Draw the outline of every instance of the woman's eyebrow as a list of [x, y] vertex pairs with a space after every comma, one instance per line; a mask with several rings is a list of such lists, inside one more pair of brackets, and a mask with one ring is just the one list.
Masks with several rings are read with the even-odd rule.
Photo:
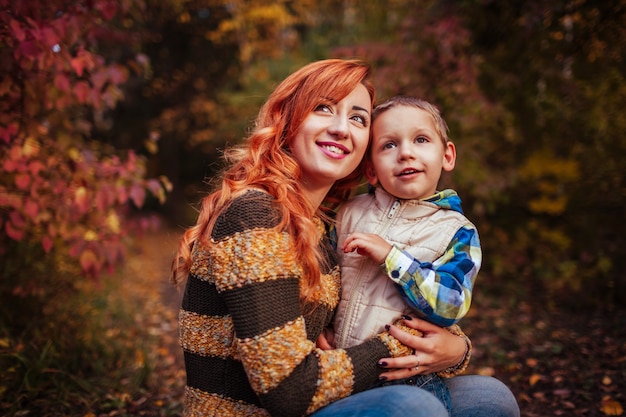
[[[370, 112], [366, 109], [356, 105], [352, 107], [352, 110], [364, 111], [365, 112], [369, 115]], [[325, 100], [335, 104], [337, 103], [337, 101], [329, 97], [321, 96], [320, 98], [323, 100]]]
[[355, 110], [363, 111], [367, 113], [368, 115], [369, 113], [370, 112], [366, 109], [359, 106], [353, 106], [352, 109]]

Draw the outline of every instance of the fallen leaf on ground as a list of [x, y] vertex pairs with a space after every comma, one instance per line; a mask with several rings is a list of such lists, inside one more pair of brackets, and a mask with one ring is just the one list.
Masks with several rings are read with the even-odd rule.
[[615, 400], [610, 397], [604, 397], [601, 403], [601, 411], [606, 415], [615, 416], [619, 416], [623, 414], [623, 408], [620, 402]]

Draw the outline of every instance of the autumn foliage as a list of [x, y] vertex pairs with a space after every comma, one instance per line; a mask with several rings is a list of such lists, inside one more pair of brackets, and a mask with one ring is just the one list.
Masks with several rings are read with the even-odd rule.
[[[124, 257], [124, 237], [137, 225], [129, 223], [129, 211], [142, 207], [148, 195], [164, 200], [168, 183], [166, 179], [146, 179], [144, 160], [133, 151], [119, 152], [98, 139], [98, 132], [107, 128], [108, 114], [124, 96], [123, 86], [132, 77], [139, 77], [149, 64], [146, 56], [132, 51], [138, 40], [127, 24], [143, 11], [141, 1], [39, 1], [15, 2], [3, 0], [0, 4], [0, 157], [2, 164], [0, 179], [0, 252], [16, 242], [38, 242], [46, 253], [61, 251], [79, 262], [84, 273], [93, 276], [118, 264]], [[116, 47], [125, 54], [106, 54]]]
[[[417, 95], [440, 107], [458, 151], [457, 167], [442, 183], [459, 191], [467, 215], [478, 227], [485, 256], [467, 329], [476, 345], [474, 364], [488, 363], [497, 376], [507, 375], [524, 407], [535, 411], [558, 406], [556, 415], [588, 415], [591, 409], [610, 415], [623, 415], [624, 331], [607, 336], [609, 328], [624, 329], [622, 308], [626, 295], [626, 253], [623, 233], [626, 169], [626, 2], [622, 0], [529, 0], [524, 2], [416, 0], [372, 1], [297, 0], [0, 0], [0, 403], [23, 413], [27, 403], [31, 413], [85, 410], [81, 415], [175, 415], [178, 404], [170, 402], [170, 411], [136, 412], [150, 402], [137, 392], [149, 385], [152, 359], [172, 373], [158, 349], [137, 345], [176, 323], [175, 313], [160, 308], [159, 294], [173, 247], [166, 247], [163, 229], [141, 247], [130, 245], [137, 233], [153, 225], [148, 208], [185, 227], [196, 220], [194, 207], [208, 187], [222, 148], [241, 139], [265, 98], [278, 81], [307, 62], [328, 57], [362, 58], [370, 63], [379, 101], [395, 94]], [[154, 244], [157, 261], [139, 252]], [[576, 320], [567, 315], [567, 306], [579, 313]], [[124, 269], [108, 275], [125, 259]]]

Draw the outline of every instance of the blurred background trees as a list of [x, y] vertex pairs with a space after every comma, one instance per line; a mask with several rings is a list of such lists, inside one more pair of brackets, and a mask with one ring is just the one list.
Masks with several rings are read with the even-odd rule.
[[0, 255], [2, 259], [0, 290], [0, 342], [48, 333], [32, 323], [34, 316], [58, 310], [70, 294], [80, 294], [84, 275], [94, 279], [123, 262], [133, 235], [154, 224], [154, 215], [177, 227], [194, 223], [195, 206], [220, 167], [220, 150], [244, 137], [261, 104], [278, 81], [307, 62], [330, 57], [361, 58], [371, 63], [379, 101], [395, 94], [417, 95], [435, 103], [443, 111], [459, 153], [457, 168], [440, 185], [459, 190], [467, 214], [479, 227], [486, 258], [480, 279], [496, 281], [501, 302], [513, 304], [524, 298], [552, 307], [614, 308], [626, 300], [625, 200], [626, 144], [626, 0], [532, 0], [521, 2], [426, 0], [396, 0], [361, 2], [354, 0], [80, 0], [0, 0]]

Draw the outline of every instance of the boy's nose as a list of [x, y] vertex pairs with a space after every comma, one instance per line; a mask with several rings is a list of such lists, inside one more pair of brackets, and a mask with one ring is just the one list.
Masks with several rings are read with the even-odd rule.
[[403, 160], [406, 159], [414, 159], [415, 155], [413, 150], [411, 146], [401, 145], [399, 148], [399, 155], [398, 153], [399, 158]]

